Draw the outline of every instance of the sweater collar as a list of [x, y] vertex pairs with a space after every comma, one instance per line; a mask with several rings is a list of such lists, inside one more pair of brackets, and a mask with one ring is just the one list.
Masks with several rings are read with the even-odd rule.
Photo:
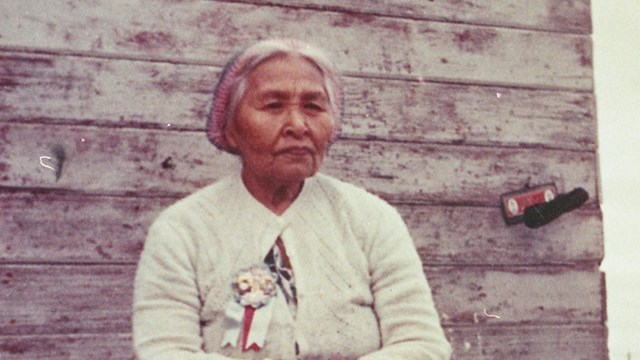
[[300, 221], [300, 217], [308, 210], [315, 186], [316, 181], [315, 176], [306, 179], [302, 189], [298, 196], [288, 209], [280, 216], [274, 213], [256, 199], [249, 191], [242, 180], [240, 173], [233, 175], [231, 180], [237, 203], [237, 210], [248, 228], [252, 229], [254, 239], [258, 239], [258, 245], [259, 253], [265, 255], [271, 248], [276, 238], [282, 234], [286, 228], [291, 226]]

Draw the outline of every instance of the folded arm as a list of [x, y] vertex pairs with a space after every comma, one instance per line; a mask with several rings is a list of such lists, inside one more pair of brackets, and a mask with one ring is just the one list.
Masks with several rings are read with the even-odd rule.
[[138, 267], [135, 282], [133, 313], [133, 338], [136, 355], [141, 360], [155, 359], [214, 360], [226, 360], [231, 359], [223, 355], [203, 352], [199, 313], [201, 305], [197, 288], [194, 262], [196, 249], [194, 243], [182, 232], [165, 221], [157, 220], [151, 227]]
[[430, 289], [424, 275], [422, 264], [405, 224], [397, 212], [394, 210], [376, 217], [377, 229], [373, 234], [374, 238], [368, 251], [371, 277], [371, 288], [374, 295], [374, 309], [378, 317], [383, 346], [380, 350], [362, 357], [361, 360], [393, 359], [440, 360], [450, 358], [451, 348], [443, 333], [433, 301]]

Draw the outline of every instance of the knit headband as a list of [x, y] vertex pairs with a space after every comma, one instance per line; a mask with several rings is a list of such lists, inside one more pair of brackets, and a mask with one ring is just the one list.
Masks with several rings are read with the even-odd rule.
[[[299, 55], [315, 64], [321, 72], [324, 80], [324, 87], [328, 94], [333, 116], [335, 121], [334, 132], [331, 141], [336, 140], [340, 132], [343, 107], [343, 94], [339, 75], [328, 57], [320, 50], [298, 40], [288, 39], [274, 39], [261, 41], [243, 50], [234, 56], [225, 66], [214, 89], [211, 110], [206, 123], [206, 133], [210, 142], [220, 149], [228, 152], [232, 152], [225, 138], [225, 129], [232, 116], [235, 109], [231, 108], [234, 94], [238, 92], [238, 83], [252, 70], [265, 61], [279, 54], [290, 54]], [[244, 94], [235, 94], [241, 96]]]

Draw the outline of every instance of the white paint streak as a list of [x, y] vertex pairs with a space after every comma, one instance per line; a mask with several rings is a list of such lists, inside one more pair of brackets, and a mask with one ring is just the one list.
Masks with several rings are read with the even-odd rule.
[[488, 314], [486, 308], [483, 311], [485, 316], [492, 318], [495, 318], [500, 319], [501, 317], [497, 315]]
[[51, 160], [52, 158], [48, 156], [40, 156], [40, 165], [51, 170], [55, 172], [55, 168], [44, 163], [44, 160]]

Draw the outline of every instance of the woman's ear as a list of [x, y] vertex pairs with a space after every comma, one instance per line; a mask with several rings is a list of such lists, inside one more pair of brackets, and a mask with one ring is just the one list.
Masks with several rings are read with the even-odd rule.
[[235, 125], [234, 127], [232, 122], [228, 123], [224, 130], [224, 135], [228, 148], [229, 151], [235, 154], [239, 153], [238, 152], [238, 137], [237, 132], [235, 129]]

